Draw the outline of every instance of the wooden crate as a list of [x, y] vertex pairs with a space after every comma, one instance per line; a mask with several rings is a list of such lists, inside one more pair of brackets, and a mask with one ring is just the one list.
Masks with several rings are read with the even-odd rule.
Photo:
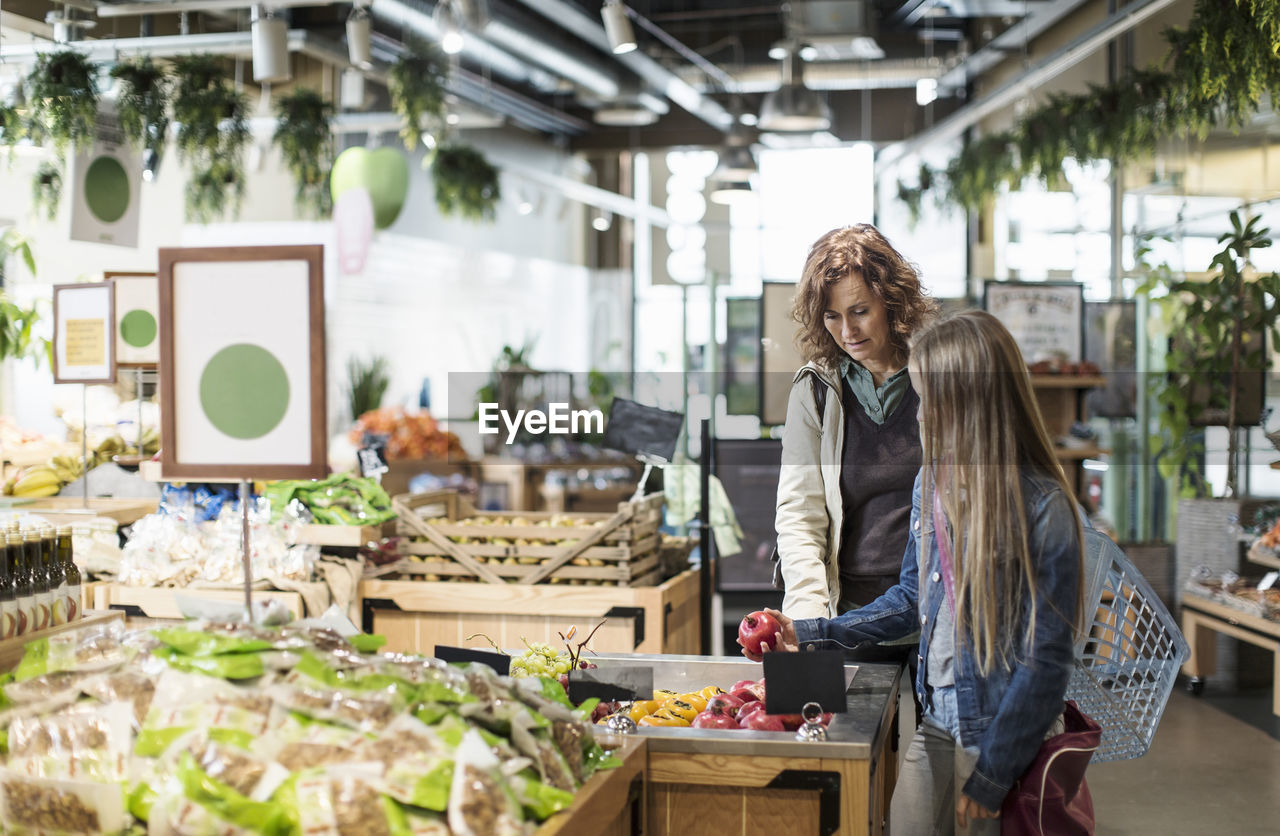
[[297, 530], [296, 542], [302, 544], [335, 547], [345, 547], [358, 548], [392, 535], [396, 530], [395, 521], [389, 521], [380, 525], [356, 526], [349, 526], [318, 524], [310, 524], [299, 526]]
[[[110, 583], [94, 584], [93, 609], [123, 611], [129, 626], [144, 626], [161, 621], [180, 621], [184, 618], [177, 602], [178, 595], [212, 601], [232, 603], [243, 603], [244, 592], [239, 589], [172, 588], [136, 587]], [[296, 592], [275, 590], [253, 590], [254, 600], [279, 600], [298, 620], [305, 616], [302, 595]]]
[[[664, 495], [656, 494], [635, 502], [620, 502], [615, 513], [587, 513], [560, 515], [547, 512], [478, 512], [468, 500], [449, 491], [395, 497], [398, 534], [422, 539], [400, 545], [400, 551], [421, 559], [397, 563], [395, 571], [407, 574], [476, 577], [491, 583], [531, 584], [554, 579], [587, 581], [620, 586], [641, 586], [659, 583], [662, 578], [658, 549]], [[489, 521], [484, 523], [463, 523], [477, 518]], [[466, 542], [454, 542], [451, 538], [464, 538]]]
[[431, 654], [437, 644], [453, 646], [483, 646], [484, 642], [466, 637], [483, 632], [505, 649], [521, 649], [521, 638], [560, 646], [558, 634], [575, 624], [583, 637], [600, 619], [608, 619], [590, 643], [596, 652], [623, 652], [693, 654], [700, 652], [699, 570], [691, 569], [655, 587], [581, 587], [554, 585], [501, 585], [475, 583], [365, 580], [361, 585], [364, 631], [387, 636], [389, 650]]
[[105, 624], [122, 619], [123, 615], [118, 612], [85, 611], [83, 617], [69, 623], [30, 633], [0, 642], [0, 672], [6, 672], [14, 668], [22, 659], [25, 647], [28, 643], [37, 639], [84, 628]]
[[39, 515], [56, 525], [70, 525], [96, 516], [111, 518], [120, 526], [129, 525], [157, 510], [159, 500], [154, 498], [89, 498], [87, 511], [83, 497], [60, 495], [46, 498], [5, 498], [0, 505], [0, 509]]

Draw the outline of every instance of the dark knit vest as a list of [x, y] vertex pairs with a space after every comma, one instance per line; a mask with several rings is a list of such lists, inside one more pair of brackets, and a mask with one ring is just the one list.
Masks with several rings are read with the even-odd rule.
[[847, 382], [841, 386], [844, 411], [845, 435], [840, 482], [843, 508], [843, 521], [840, 553], [838, 557], [842, 607], [865, 605], [897, 582], [907, 541], [913, 484], [922, 462], [917, 415], [920, 398], [910, 386], [892, 414], [879, 426], [870, 419]]

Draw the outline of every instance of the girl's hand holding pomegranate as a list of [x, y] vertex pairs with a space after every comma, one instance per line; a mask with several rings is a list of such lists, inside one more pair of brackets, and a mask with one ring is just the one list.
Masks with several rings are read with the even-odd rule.
[[799, 648], [793, 621], [778, 610], [766, 608], [762, 611], [754, 612], [745, 617], [740, 625], [738, 643], [742, 648], [743, 655], [752, 661], [761, 662], [765, 652], [776, 651], [796, 652]]

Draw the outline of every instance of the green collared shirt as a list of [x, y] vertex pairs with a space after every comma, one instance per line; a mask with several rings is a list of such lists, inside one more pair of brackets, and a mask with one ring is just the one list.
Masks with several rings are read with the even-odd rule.
[[849, 384], [855, 396], [870, 419], [879, 426], [887, 417], [891, 416], [903, 399], [910, 385], [909, 373], [905, 367], [887, 378], [881, 386], [877, 387], [872, 374], [859, 363], [847, 357], [840, 360], [840, 371], [842, 376]]

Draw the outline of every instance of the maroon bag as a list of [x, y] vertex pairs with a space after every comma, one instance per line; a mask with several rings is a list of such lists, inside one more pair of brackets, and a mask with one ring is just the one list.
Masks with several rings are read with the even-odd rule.
[[1099, 725], [1080, 710], [1074, 701], [1066, 701], [1064, 708], [1064, 732], [1044, 741], [1028, 769], [1006, 796], [1001, 809], [1001, 836], [1075, 836], [1094, 833], [1094, 812], [1090, 793], [1085, 778], [1085, 771], [1092, 756], [1100, 744], [1102, 731]]

